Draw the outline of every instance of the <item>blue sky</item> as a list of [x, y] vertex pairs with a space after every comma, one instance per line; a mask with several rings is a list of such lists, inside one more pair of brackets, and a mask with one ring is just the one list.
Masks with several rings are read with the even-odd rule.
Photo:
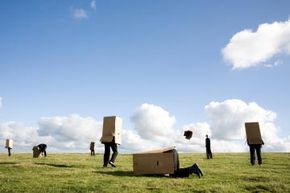
[[[230, 99], [237, 99], [246, 103], [255, 102], [261, 107], [277, 114], [274, 121], [278, 136], [289, 136], [289, 121], [290, 93], [287, 85], [290, 81], [289, 74], [290, 70], [289, 53], [279, 50], [266, 59], [262, 59], [251, 66], [235, 69], [230, 60], [226, 60], [222, 51], [229, 43], [232, 37], [243, 30], [250, 29], [255, 32], [261, 24], [286, 23], [290, 15], [290, 2], [285, 0], [236, 1], [146, 0], [137, 0], [56, 1], [0, 1], [0, 96], [2, 100], [0, 107], [0, 122], [5, 123], [13, 121], [29, 127], [38, 127], [41, 117], [67, 117], [73, 113], [83, 117], [92, 117], [99, 123], [105, 115], [118, 115], [123, 118], [125, 128], [138, 131], [136, 122], [132, 121], [132, 116], [139, 111], [142, 104], [150, 104], [160, 107], [175, 117], [174, 128], [183, 128], [187, 124], [199, 122], [210, 122], [204, 107], [214, 101], [222, 103]], [[282, 41], [289, 42], [284, 36]]]

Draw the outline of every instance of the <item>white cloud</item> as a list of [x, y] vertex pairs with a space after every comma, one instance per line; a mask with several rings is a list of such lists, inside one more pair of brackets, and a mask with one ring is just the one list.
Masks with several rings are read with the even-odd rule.
[[30, 151], [33, 146], [42, 143], [47, 143], [49, 151], [88, 151], [90, 142], [95, 140], [98, 150], [104, 149], [99, 140], [101, 136], [102, 128], [102, 123], [98, 122], [94, 119], [90, 117], [82, 117], [76, 114], [73, 114], [66, 117], [45, 117], [40, 119], [38, 127], [28, 127], [23, 124], [15, 122], [10, 122], [0, 123], [0, 138], [4, 140], [4, 139], [8, 138], [14, 140], [14, 149], [17, 151]]
[[259, 122], [261, 131], [262, 137], [265, 143], [265, 149], [269, 151], [281, 151], [290, 150], [288, 145], [290, 141], [286, 138], [281, 138], [277, 136], [278, 129], [274, 122], [276, 118], [276, 113], [261, 107], [255, 102], [247, 103], [243, 101], [236, 99], [231, 99], [220, 102], [212, 102], [205, 106], [205, 110], [209, 118], [209, 123], [211, 126], [212, 135], [214, 139], [221, 141], [234, 142], [240, 140], [244, 145], [246, 140], [244, 123], [247, 122], [255, 121]]
[[[233, 152], [248, 151], [245, 136], [244, 122], [251, 121], [259, 121], [261, 129], [262, 136], [265, 143], [264, 151], [290, 151], [290, 136], [281, 138], [277, 135], [279, 128], [275, 125], [276, 113], [259, 106], [256, 102], [247, 103], [241, 100], [235, 99], [231, 99], [220, 102], [211, 102], [205, 106], [205, 111], [208, 116], [209, 122], [199, 122], [187, 124], [180, 128], [174, 128], [175, 118], [167, 111], [159, 106], [145, 103], [140, 106], [131, 118], [134, 128], [123, 130], [123, 142], [120, 148], [122, 152], [137, 152], [145, 150], [171, 146], [176, 146], [177, 150], [181, 152], [205, 152], [205, 135], [208, 134], [211, 139], [213, 152]], [[31, 151], [32, 146], [42, 143], [48, 144], [48, 151], [64, 151], [66, 152], [89, 151], [89, 145], [90, 141], [95, 141], [97, 146], [96, 148], [97, 152], [103, 152], [103, 146], [99, 141], [102, 130], [102, 122], [97, 121], [91, 117], [82, 117], [76, 114], [62, 117], [44, 117], [39, 120], [38, 126], [32, 127], [16, 122], [10, 122], [0, 123], [0, 139], [10, 138], [14, 140], [14, 151]], [[193, 130], [193, 137], [189, 140], [185, 139], [182, 133], [186, 130]]]
[[235, 34], [225, 48], [222, 49], [222, 53], [225, 60], [229, 61], [232, 65], [233, 69], [247, 68], [263, 64], [279, 54], [290, 54], [290, 20], [283, 22], [275, 22], [270, 24], [266, 23], [259, 25], [258, 29], [255, 32], [250, 29], [246, 29]]
[[169, 112], [158, 106], [152, 104], [148, 104], [146, 103], [141, 105], [132, 117], [131, 119], [138, 134], [145, 139], [158, 139], [164, 137], [170, 136], [174, 133], [173, 126], [175, 122], [175, 118], [174, 116], [170, 116]]
[[40, 119], [39, 124], [39, 128], [38, 132], [40, 136], [51, 136], [57, 144], [50, 144], [53, 146], [60, 148], [64, 148], [69, 149], [67, 148], [78, 149], [86, 149], [90, 141], [96, 141], [98, 142], [101, 136], [102, 128], [102, 123], [98, 122], [93, 118], [89, 117], [84, 118], [76, 114], [72, 114], [67, 117], [44, 117]]
[[77, 8], [73, 10], [73, 17], [76, 19], [80, 20], [88, 18], [88, 16], [85, 10], [81, 8]]
[[38, 139], [38, 136], [37, 129], [38, 128], [25, 126], [25, 125], [20, 123], [14, 122], [11, 121], [11, 122], [0, 123], [0, 138], [4, 140], [7, 139], [13, 139], [14, 141], [14, 149], [22, 150], [26, 150], [32, 148], [32, 144], [36, 144]]
[[90, 4], [90, 7], [95, 10], [96, 10], [96, 0], [92, 0]]

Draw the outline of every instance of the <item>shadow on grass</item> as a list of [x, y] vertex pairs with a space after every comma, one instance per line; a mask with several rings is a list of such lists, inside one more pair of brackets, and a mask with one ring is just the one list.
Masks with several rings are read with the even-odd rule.
[[160, 178], [167, 177], [164, 175], [133, 175], [135, 174], [131, 171], [93, 171], [93, 173], [103, 174], [105, 175], [120, 176], [138, 177], [148, 177], [152, 178], [153, 177]]
[[93, 171], [93, 173], [103, 174], [107, 175], [120, 176], [134, 176], [133, 172], [131, 171]]
[[54, 167], [65, 168], [69, 168], [74, 167], [70, 165], [60, 164], [56, 164], [42, 163], [33, 163], [39, 165], [44, 165]]
[[4, 165], [8, 164], [6, 165], [11, 164], [18, 164], [15, 162], [0, 162], [0, 164], [6, 164]]

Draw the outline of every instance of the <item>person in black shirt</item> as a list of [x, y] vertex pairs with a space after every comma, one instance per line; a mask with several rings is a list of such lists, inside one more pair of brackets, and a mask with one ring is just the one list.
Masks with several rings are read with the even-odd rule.
[[205, 143], [206, 145], [206, 151], [207, 159], [212, 159], [211, 145], [210, 140], [208, 137], [208, 135], [206, 135]]

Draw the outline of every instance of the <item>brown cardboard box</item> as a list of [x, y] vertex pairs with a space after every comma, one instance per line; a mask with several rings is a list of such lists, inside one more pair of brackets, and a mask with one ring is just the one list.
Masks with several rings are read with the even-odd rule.
[[177, 159], [176, 155], [173, 151], [175, 147], [170, 147], [166, 148], [156, 150], [133, 154], [133, 166], [134, 174], [136, 175], [157, 174], [173, 174], [174, 172], [177, 168]]
[[9, 148], [7, 147], [12, 148], [13, 148], [13, 140], [11, 139], [6, 139], [5, 146], [5, 148]]
[[260, 131], [259, 123], [257, 122], [247, 122], [245, 123], [246, 135], [248, 144], [263, 144], [263, 143]]
[[37, 146], [35, 146], [32, 148], [33, 152], [33, 158], [38, 158], [41, 152]]
[[115, 137], [115, 143], [120, 144], [121, 144], [122, 125], [122, 120], [120, 117], [114, 116], [107, 116], [109, 117], [104, 117], [103, 122], [103, 129], [102, 136], [100, 140], [102, 142], [110, 142], [114, 139], [112, 138]]

